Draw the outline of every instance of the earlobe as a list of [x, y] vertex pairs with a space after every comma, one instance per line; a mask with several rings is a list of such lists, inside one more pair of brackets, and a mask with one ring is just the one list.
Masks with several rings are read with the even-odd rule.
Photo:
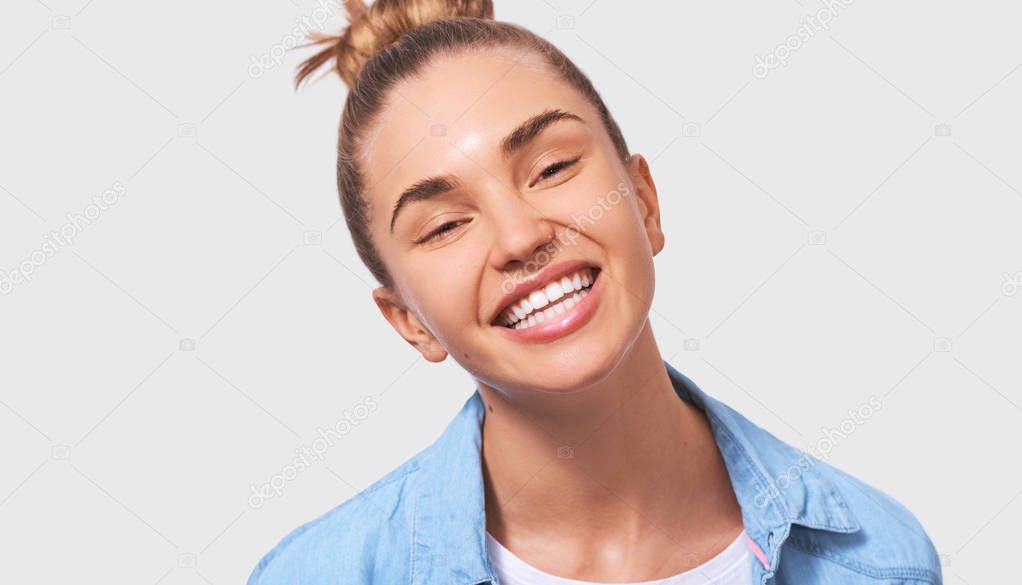
[[412, 311], [408, 309], [396, 293], [387, 287], [381, 286], [373, 290], [373, 299], [380, 311], [396, 332], [418, 351], [426, 360], [437, 363], [447, 358], [447, 352], [439, 342]]
[[632, 176], [632, 181], [635, 187], [639, 209], [644, 228], [652, 250], [652, 255], [657, 255], [665, 246], [665, 237], [661, 228], [659, 200], [656, 188], [647, 162], [641, 154], [633, 154], [629, 160], [629, 166]]

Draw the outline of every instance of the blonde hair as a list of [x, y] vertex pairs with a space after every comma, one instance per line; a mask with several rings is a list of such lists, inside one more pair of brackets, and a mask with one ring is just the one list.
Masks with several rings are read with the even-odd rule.
[[548, 65], [596, 108], [621, 160], [627, 160], [629, 152], [621, 131], [587, 76], [557, 48], [543, 38], [520, 26], [494, 20], [492, 0], [377, 0], [369, 6], [358, 0], [344, 0], [349, 24], [339, 35], [313, 35], [311, 43], [303, 46], [321, 46], [320, 51], [302, 62], [296, 73], [296, 87], [300, 87], [318, 70], [329, 63], [349, 88], [341, 118], [338, 143], [337, 182], [342, 208], [348, 228], [359, 256], [381, 285], [392, 287], [393, 281], [373, 245], [369, 231], [369, 211], [364, 192], [365, 185], [357, 154], [367, 130], [377, 119], [391, 88], [398, 82], [421, 70], [434, 56], [475, 49], [504, 47], [528, 50], [543, 58]]

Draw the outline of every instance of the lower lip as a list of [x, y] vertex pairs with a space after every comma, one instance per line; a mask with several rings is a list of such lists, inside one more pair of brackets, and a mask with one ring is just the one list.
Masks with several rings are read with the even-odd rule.
[[527, 328], [517, 329], [501, 326], [495, 326], [516, 341], [534, 343], [550, 341], [567, 335], [583, 327], [593, 316], [601, 298], [603, 286], [602, 270], [597, 273], [596, 278], [587, 295], [566, 312]]

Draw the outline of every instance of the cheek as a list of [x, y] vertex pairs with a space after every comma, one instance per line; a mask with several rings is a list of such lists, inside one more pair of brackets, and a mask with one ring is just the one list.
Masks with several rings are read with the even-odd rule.
[[421, 313], [423, 322], [437, 338], [446, 341], [453, 338], [468, 324], [476, 320], [478, 301], [476, 296], [477, 282], [473, 279], [479, 270], [462, 251], [471, 247], [456, 245], [450, 249], [417, 256], [415, 260], [398, 267], [404, 275], [405, 288], [413, 297]]
[[628, 241], [642, 236], [642, 227], [639, 218], [638, 210], [630, 184], [612, 175], [608, 174], [586, 181], [580, 180], [567, 183], [564, 187], [564, 195], [555, 205], [558, 215], [569, 231], [605, 245], [614, 244], [625, 248], [629, 247]]

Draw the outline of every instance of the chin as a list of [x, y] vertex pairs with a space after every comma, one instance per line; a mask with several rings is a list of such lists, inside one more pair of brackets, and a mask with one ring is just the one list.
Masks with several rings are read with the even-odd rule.
[[627, 340], [612, 341], [608, 336], [593, 334], [592, 339], [597, 343], [586, 343], [581, 339], [579, 343], [548, 345], [541, 351], [531, 351], [527, 354], [501, 360], [498, 366], [478, 376], [495, 389], [508, 392], [566, 394], [585, 391], [609, 377], [623, 360], [628, 346]]

